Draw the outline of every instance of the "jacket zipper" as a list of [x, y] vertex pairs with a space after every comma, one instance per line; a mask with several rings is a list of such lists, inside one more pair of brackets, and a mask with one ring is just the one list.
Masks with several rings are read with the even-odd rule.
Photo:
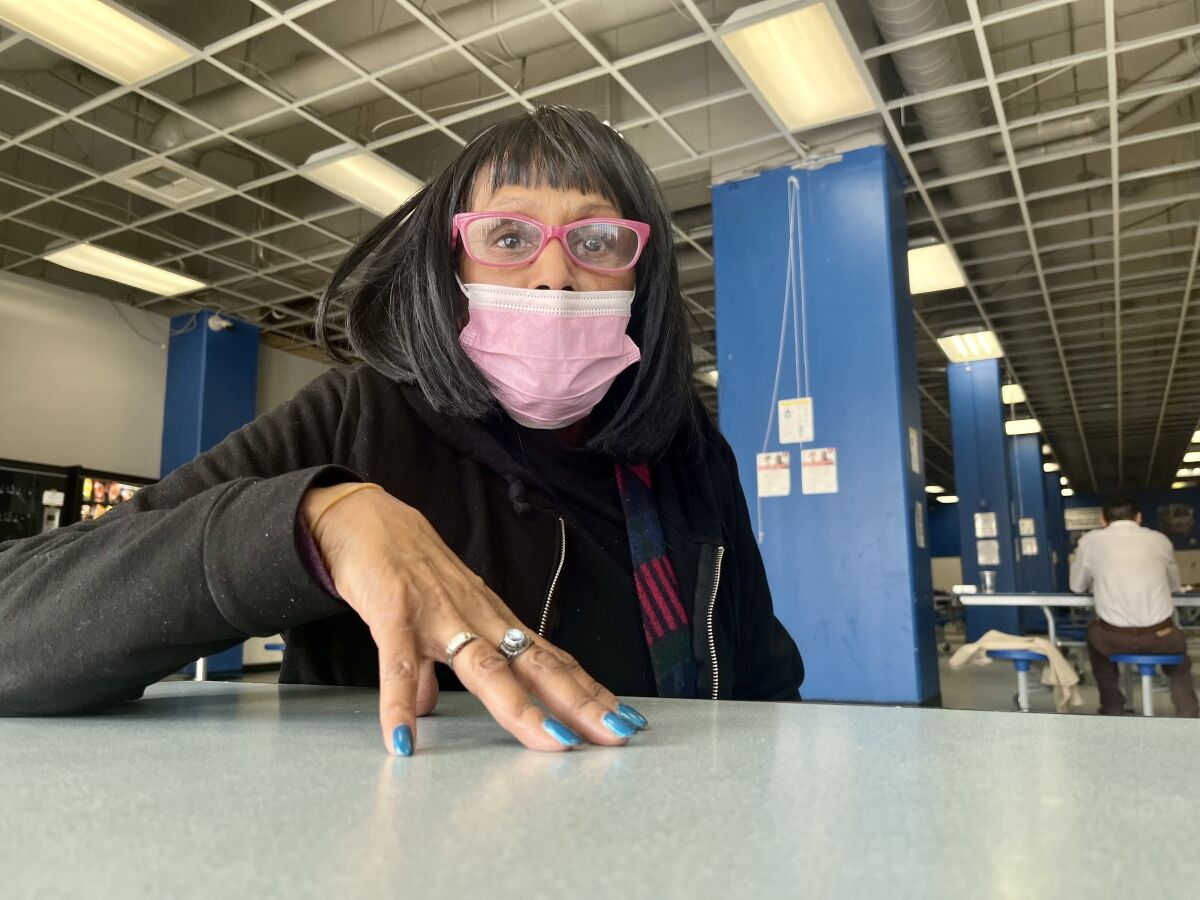
[[723, 556], [726, 549], [722, 546], [717, 546], [713, 585], [707, 613], [707, 636], [712, 669], [712, 700], [719, 700], [719, 676], [718, 659], [716, 651], [713, 620], [715, 605], [720, 584]]
[[539, 636], [544, 637], [555, 590], [565, 563], [566, 548], [565, 539], [565, 520], [562, 516], [558, 518], [560, 527], [559, 550], [557, 566], [548, 591], [537, 632]]

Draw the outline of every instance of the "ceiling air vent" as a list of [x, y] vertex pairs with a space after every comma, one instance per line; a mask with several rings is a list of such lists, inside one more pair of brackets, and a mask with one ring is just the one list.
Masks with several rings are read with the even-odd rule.
[[128, 190], [170, 207], [180, 209], [211, 201], [232, 192], [230, 188], [197, 172], [176, 163], [152, 159], [140, 162], [112, 174], [110, 179]]

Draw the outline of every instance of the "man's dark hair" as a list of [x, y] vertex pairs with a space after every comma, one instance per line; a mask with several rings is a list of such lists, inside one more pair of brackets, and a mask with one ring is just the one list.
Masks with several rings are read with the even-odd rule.
[[[415, 384], [435, 410], [477, 420], [497, 408], [488, 380], [461, 348], [458, 336], [466, 316], [466, 300], [456, 282], [457, 252], [451, 245], [452, 215], [469, 209], [478, 175], [489, 176], [492, 190], [505, 185], [538, 185], [598, 193], [615, 205], [623, 217], [649, 223], [652, 235], [635, 269], [636, 290], [629, 333], [641, 350], [642, 362], [622, 373], [597, 411], [590, 448], [624, 459], [650, 459], [661, 455], [682, 427], [695, 435], [702, 414], [692, 382], [692, 354], [674, 250], [671, 218], [658, 186], [646, 163], [621, 136], [588, 112], [561, 106], [543, 107], [494, 123], [470, 142], [447, 168], [371, 231], [344, 257], [317, 307], [316, 332], [322, 349], [343, 363], [356, 356], [390, 379]], [[334, 342], [331, 328], [338, 301], [345, 301], [346, 342]]]
[[1134, 520], [1140, 511], [1135, 500], [1127, 496], [1115, 496], [1107, 499], [1103, 504], [1102, 513], [1105, 522], [1110, 523], [1121, 520]]

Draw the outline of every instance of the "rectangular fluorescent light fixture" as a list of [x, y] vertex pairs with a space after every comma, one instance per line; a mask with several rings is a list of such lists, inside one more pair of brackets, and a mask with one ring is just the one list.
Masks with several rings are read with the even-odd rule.
[[301, 172], [306, 177], [330, 191], [382, 217], [390, 215], [424, 185], [420, 180], [387, 162], [373, 153], [351, 145], [340, 145], [310, 156]]
[[1176, 473], [1176, 478], [1184, 478], [1200, 476], [1200, 468], [1179, 468]]
[[1035, 434], [1040, 433], [1041, 429], [1039, 420], [1032, 418], [1019, 419], [1009, 420], [1005, 422], [1005, 431], [1008, 436]]
[[1043, 464], [1043, 471], [1047, 473], [1051, 473], [1059, 471], [1060, 467], [1058, 463], [1052, 462], [1048, 462]]
[[708, 366], [697, 369], [694, 374], [695, 379], [700, 382], [713, 388], [717, 388], [719, 383], [719, 374], [718, 369], [714, 366]]
[[964, 287], [966, 282], [953, 250], [947, 245], [938, 243], [930, 246], [918, 247], [908, 250], [908, 262], [910, 291], [913, 295]]
[[956, 503], [960, 500], [956, 495], [943, 494], [936, 497], [936, 500], [941, 503], [950, 504]]
[[1048, 456], [1052, 455], [1052, 451], [1051, 447], [1047, 442], [1042, 445], [1042, 453], [1044, 456]]
[[1025, 393], [1022, 387], [1017, 384], [1004, 384], [1001, 391], [1002, 402], [1007, 405], [1014, 405], [1024, 403], [1026, 399]]
[[1003, 352], [993, 332], [977, 330], [951, 333], [937, 339], [938, 344], [951, 362], [969, 362], [1003, 357]]
[[1193, 434], [1191, 438], [1191, 443], [1196, 444], [1200, 444], [1200, 430], [1196, 430]]
[[133, 14], [101, 0], [0, 0], [0, 22], [117, 82], [128, 85], [144, 80], [187, 60], [192, 54], [191, 49]]
[[1195, 463], [1200, 462], [1200, 451], [1190, 451], [1185, 453], [1183, 460], [1184, 463]]
[[161, 296], [175, 296], [206, 288], [206, 283], [178, 273], [142, 262], [115, 252], [82, 242], [47, 253], [44, 258], [49, 262], [83, 273], [125, 284]]
[[798, 131], [875, 112], [876, 107], [856, 59], [858, 50], [848, 44], [847, 31], [839, 26], [840, 15], [824, 2], [808, 3], [778, 15], [769, 12], [779, 5], [771, 0], [734, 11], [720, 31], [721, 40], [744, 75], [790, 131]]
[[1060, 485], [1064, 487], [1069, 486], [1069, 480], [1064, 476], [1060, 476]]
[[1074, 496], [1074, 490], [1068, 487], [1066, 487], [1061, 490], [1061, 496], [1065, 497], [1069, 497]]
[[1174, 489], [1188, 488], [1194, 486], [1193, 482], [1176, 481], [1171, 484], [1171, 488]]
[[936, 495], [945, 493], [945, 488], [942, 486], [934, 484], [930, 484], [925, 487], [925, 493]]

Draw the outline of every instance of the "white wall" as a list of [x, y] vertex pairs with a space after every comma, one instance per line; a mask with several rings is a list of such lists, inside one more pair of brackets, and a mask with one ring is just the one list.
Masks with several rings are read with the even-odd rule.
[[119, 311], [106, 300], [0, 272], [0, 457], [64, 466], [80, 464], [100, 469], [149, 478], [159, 477], [169, 319], [122, 305]]
[[[18, 276], [0, 272], [0, 457], [62, 466], [79, 465], [153, 479], [159, 477], [167, 360], [169, 318], [123, 305], [118, 308], [106, 300]], [[265, 346], [260, 346], [256, 409], [260, 415], [285, 401], [331, 366]]]
[[312, 380], [330, 369], [330, 365], [307, 359], [288, 352], [260, 345], [258, 364], [257, 414], [261, 415], [291, 398]]
[[938, 592], [950, 593], [953, 586], [963, 583], [961, 557], [931, 557], [932, 579], [933, 589]]
[[1200, 550], [1175, 550], [1182, 583], [1196, 585], [1200, 584]]
[[[948, 592], [952, 585], [962, 583], [962, 572], [961, 559], [957, 557], [935, 557], [931, 559], [934, 589]], [[1176, 550], [1175, 554], [1181, 577], [1181, 582], [1185, 585], [1200, 585], [1200, 550]]]

